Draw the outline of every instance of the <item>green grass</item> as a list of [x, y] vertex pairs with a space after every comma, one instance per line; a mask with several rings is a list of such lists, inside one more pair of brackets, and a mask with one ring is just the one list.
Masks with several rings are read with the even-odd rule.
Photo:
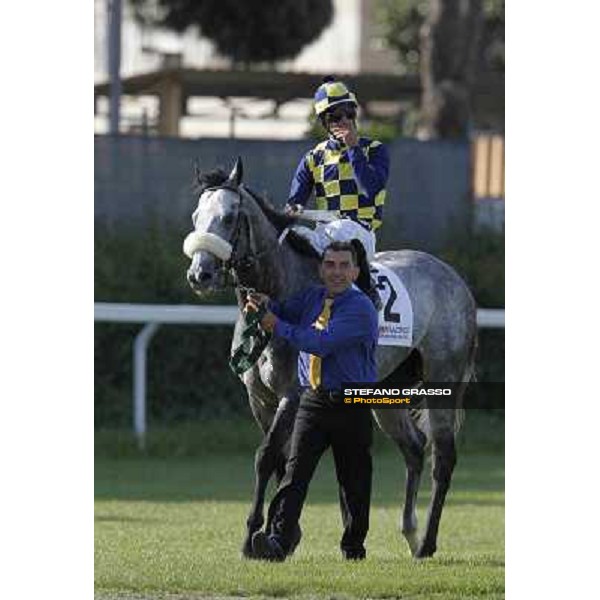
[[[404, 467], [398, 453], [383, 445], [374, 455], [374, 478], [370, 533], [367, 539], [368, 557], [364, 563], [344, 563], [338, 549], [341, 527], [333, 465], [330, 455], [324, 457], [314, 477], [302, 519], [304, 538], [294, 557], [283, 565], [242, 560], [239, 553], [252, 490], [253, 453], [205, 454], [194, 457], [165, 458], [155, 457], [96, 457], [95, 585], [97, 598], [197, 598], [221, 596], [340, 598], [504, 598], [504, 474], [503, 453], [461, 453], [440, 529], [436, 557], [420, 562], [412, 560], [397, 527], [403, 494]], [[423, 525], [430, 486], [426, 476], [419, 500], [419, 520]]]
[[[261, 434], [257, 426], [251, 417], [232, 416], [228, 418], [208, 418], [166, 426], [150, 421], [148, 428], [145, 453], [141, 454], [136, 441], [130, 430], [116, 429], [101, 429], [95, 432], [95, 456], [105, 458], [132, 458], [144, 456], [153, 458], [214, 456], [216, 454], [235, 454], [251, 456], [260, 442]], [[470, 453], [495, 454], [504, 452], [504, 411], [469, 409], [457, 442], [459, 454]], [[374, 432], [374, 452], [395, 451], [393, 444], [376, 426]]]

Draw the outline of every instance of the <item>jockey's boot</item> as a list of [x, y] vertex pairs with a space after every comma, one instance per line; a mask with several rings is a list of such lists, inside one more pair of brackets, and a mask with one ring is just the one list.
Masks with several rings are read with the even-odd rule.
[[374, 280], [371, 276], [368, 259], [364, 248], [361, 243], [356, 240], [352, 240], [357, 252], [358, 264], [360, 271], [359, 275], [356, 281], [356, 285], [369, 297], [377, 311], [381, 310], [382, 306], [382, 302]]
[[[375, 280], [371, 276], [367, 266], [367, 272], [368, 282], [366, 286], [362, 287], [357, 283], [358, 287], [367, 295], [372, 302], [375, 308], [379, 312], [383, 306], [380, 295], [377, 289]], [[360, 280], [360, 274], [359, 277]]]

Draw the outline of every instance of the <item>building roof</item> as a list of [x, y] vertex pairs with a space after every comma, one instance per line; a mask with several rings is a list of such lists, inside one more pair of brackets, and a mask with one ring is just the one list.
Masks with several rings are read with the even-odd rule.
[[[122, 93], [130, 95], [150, 95], [159, 93], [164, 82], [178, 83], [182, 85], [183, 96], [220, 97], [253, 97], [274, 100], [281, 103], [298, 98], [311, 98], [315, 90], [322, 82], [322, 74], [270, 71], [213, 70], [180, 67], [163, 69], [122, 79]], [[369, 73], [338, 75], [357, 95], [361, 102], [380, 101], [416, 100], [420, 98], [421, 84], [418, 76], [400, 76], [391, 74]], [[478, 82], [475, 91], [475, 96], [492, 94], [501, 97], [503, 105], [504, 89], [504, 81], [500, 78], [488, 78]], [[109, 82], [95, 84], [95, 96], [104, 96], [109, 94]]]
[[[182, 68], [167, 68], [143, 74], [127, 77], [122, 80], [122, 93], [130, 95], [158, 94], [162, 85], [165, 81], [180, 83], [183, 87], [183, 96], [224, 97], [255, 97], [284, 102], [298, 98], [310, 98], [316, 89], [322, 82], [322, 74], [269, 71], [216, 70]], [[339, 75], [338, 77], [349, 85], [362, 101], [377, 100], [394, 100], [416, 98], [420, 93], [420, 83], [418, 77], [402, 77], [384, 74]], [[109, 95], [109, 82], [95, 84], [95, 96]]]

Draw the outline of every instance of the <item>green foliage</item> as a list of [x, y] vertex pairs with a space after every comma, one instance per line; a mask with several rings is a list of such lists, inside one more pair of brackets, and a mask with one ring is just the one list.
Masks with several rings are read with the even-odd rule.
[[504, 73], [505, 63], [505, 0], [484, 0], [483, 6], [484, 18], [482, 32], [481, 49], [479, 67], [481, 71]]
[[198, 26], [202, 35], [211, 40], [222, 55], [232, 59], [235, 64], [248, 66], [252, 63], [272, 62], [296, 57], [305, 46], [316, 39], [331, 22], [333, 15], [333, 6], [331, 0], [227, 0], [132, 0], [139, 18], [181, 33], [194, 24]]
[[95, 298], [96, 302], [181, 303], [190, 301], [190, 293], [185, 278], [187, 260], [181, 251], [182, 243], [182, 233], [173, 230], [169, 231], [156, 225], [146, 228], [142, 234], [123, 232], [113, 232], [108, 229], [97, 229], [95, 233]]
[[[429, 7], [429, 0], [377, 0], [376, 11], [376, 19], [380, 27], [387, 46], [397, 52], [399, 60], [406, 74], [418, 75], [421, 57], [420, 46], [420, 29], [426, 18]], [[484, 19], [478, 56], [478, 71], [504, 73], [504, 4], [504, 0], [483, 0], [483, 11]]]
[[397, 52], [399, 61], [403, 68], [405, 74], [419, 74], [420, 48], [419, 30], [426, 17], [429, 0], [377, 0], [376, 9], [376, 19], [382, 31], [385, 42], [389, 47]]
[[[229, 356], [232, 328], [228, 326], [213, 327], [165, 325], [160, 328], [153, 339], [149, 351], [148, 407], [150, 419], [165, 423], [227, 413], [249, 414], [245, 390], [227, 366], [225, 358]], [[170, 304], [198, 304], [201, 300], [192, 293], [185, 279], [189, 261], [181, 252], [182, 233], [173, 229], [161, 229], [157, 226], [148, 228], [142, 233], [114, 233], [107, 230], [96, 231], [95, 240], [95, 301]], [[124, 426], [131, 421], [132, 369], [132, 342], [142, 326], [129, 324], [95, 323], [95, 426]], [[214, 295], [202, 303], [235, 304], [233, 292]]]
[[372, 139], [387, 143], [391, 142], [400, 137], [401, 133], [397, 124], [393, 121], [380, 119], [381, 120], [370, 120], [364, 123], [359, 129], [359, 134]]
[[97, 227], [95, 233], [95, 260], [94, 264], [95, 302], [116, 302], [178, 304], [176, 303], [230, 304], [235, 303], [235, 297], [232, 291], [216, 294], [208, 298], [200, 298], [191, 292], [185, 276], [190, 260], [183, 254], [182, 245], [185, 232], [167, 223], [156, 222], [145, 227], [143, 231], [113, 230], [106, 227]]
[[[377, 119], [361, 120], [358, 124], [359, 135], [371, 138], [385, 143], [393, 141], [402, 135], [401, 127], [392, 119]], [[321, 124], [319, 120], [312, 115], [309, 118], [308, 130], [304, 134], [306, 138], [315, 140], [315, 142], [326, 139], [327, 133]]]
[[[461, 235], [452, 236], [445, 249], [440, 252], [440, 258], [452, 265], [468, 284], [479, 308], [503, 308], [505, 303], [505, 243], [504, 234], [487, 228], [479, 231]], [[505, 353], [505, 331], [501, 329], [480, 329], [478, 335], [479, 344], [477, 358], [477, 380], [484, 382], [495, 382], [504, 381]], [[492, 403], [501, 400], [491, 399]]]
[[[229, 326], [187, 326], [163, 325], [155, 335], [149, 347], [147, 393], [149, 422], [167, 424], [189, 420], [228, 415], [250, 415], [245, 388], [230, 370], [227, 364], [233, 329]], [[133, 418], [131, 405], [133, 368], [132, 346], [135, 335], [142, 326], [102, 324], [95, 325], [95, 427], [127, 427]]]
[[504, 306], [504, 268], [505, 252], [504, 233], [489, 229], [485, 229], [465, 234], [457, 234], [450, 237], [445, 248], [440, 253], [440, 258], [452, 265], [468, 284], [476, 300], [479, 307], [500, 308]]
[[[477, 380], [484, 382], [503, 382], [505, 378], [505, 331], [502, 329], [480, 329], [478, 335], [477, 372]], [[494, 401], [502, 402], [504, 398], [491, 398], [487, 397], [487, 402]], [[493, 389], [489, 392], [499, 394], [500, 390]]]

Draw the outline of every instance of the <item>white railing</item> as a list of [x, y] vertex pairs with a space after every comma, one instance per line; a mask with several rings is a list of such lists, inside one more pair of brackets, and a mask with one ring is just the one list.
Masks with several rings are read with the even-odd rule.
[[479, 328], [505, 328], [505, 313], [504, 309], [477, 309], [477, 323]]
[[[237, 306], [199, 305], [156, 305], [136, 304], [94, 303], [94, 321], [105, 322], [144, 323], [144, 326], [135, 338], [133, 345], [133, 428], [140, 448], [144, 449], [146, 429], [146, 361], [148, 345], [161, 324], [234, 325], [240, 312]], [[480, 328], [504, 328], [504, 309], [477, 309], [477, 323]]]

